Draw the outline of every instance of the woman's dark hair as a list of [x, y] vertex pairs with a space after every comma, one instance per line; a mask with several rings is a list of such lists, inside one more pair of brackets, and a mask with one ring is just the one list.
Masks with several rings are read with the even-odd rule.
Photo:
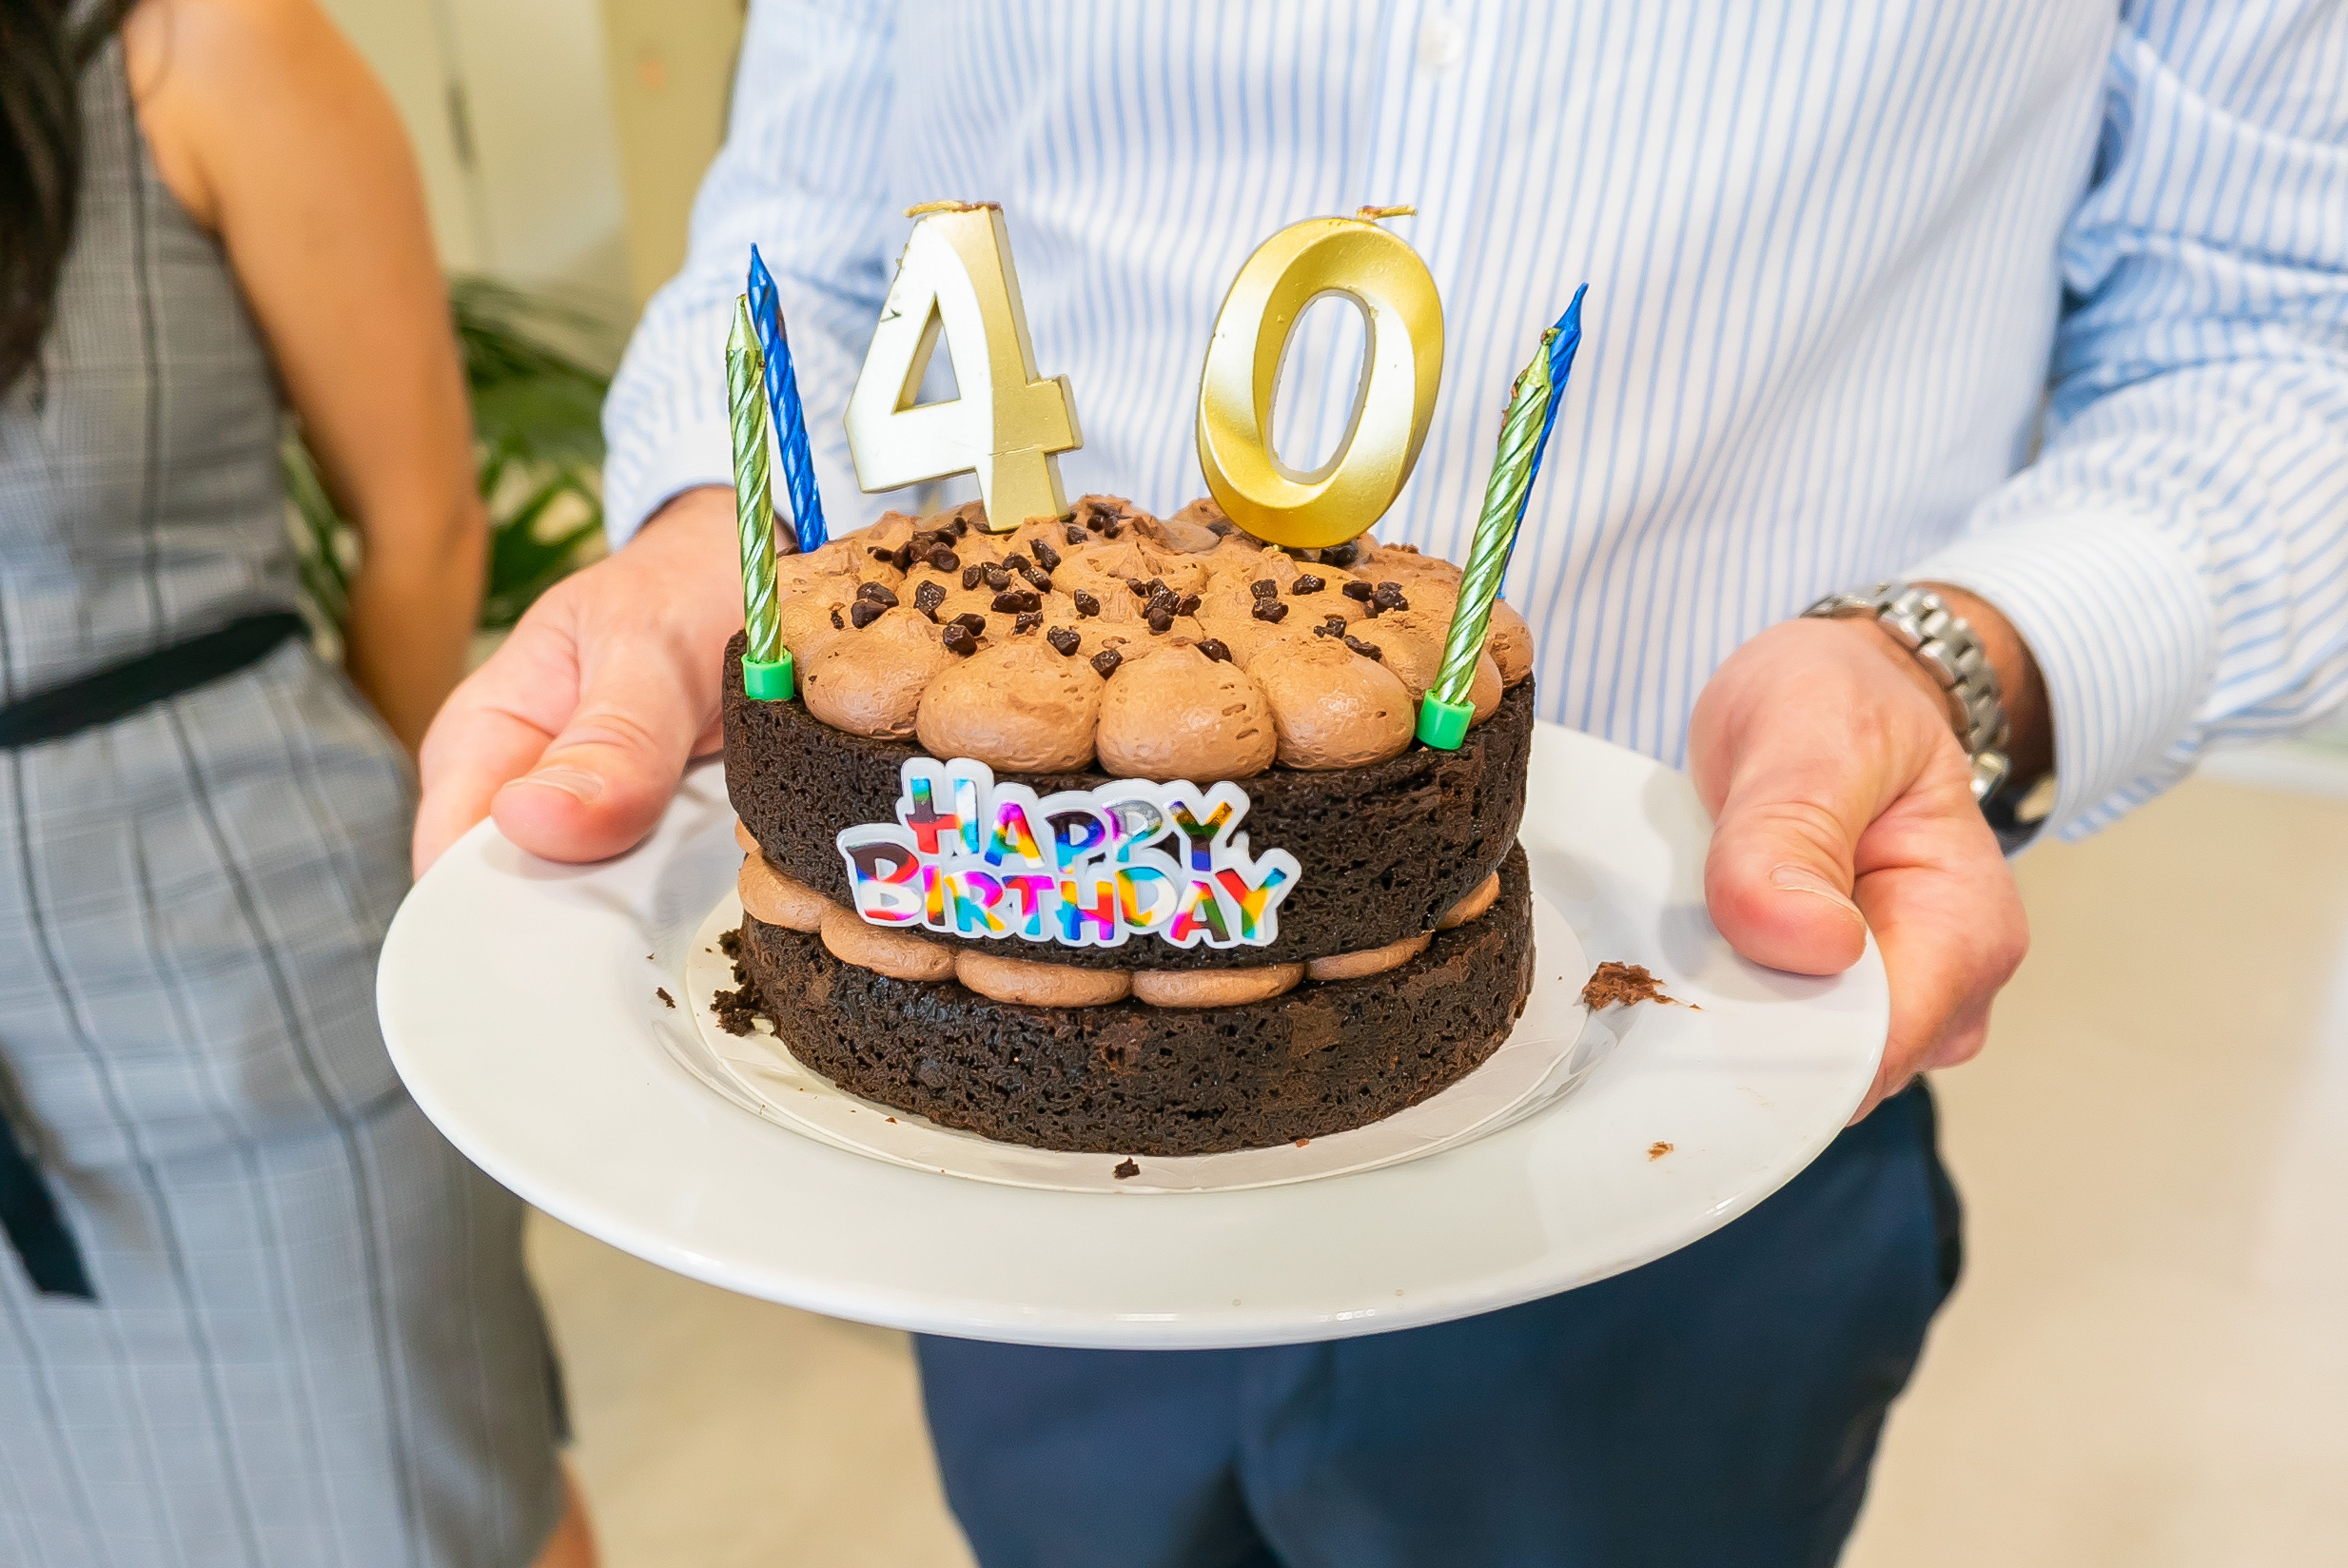
[[131, 0], [0, 0], [0, 394], [10, 388], [36, 358], [50, 324], [58, 281], [70, 249], [82, 180], [83, 138], [79, 92], [80, 74], [130, 7]]

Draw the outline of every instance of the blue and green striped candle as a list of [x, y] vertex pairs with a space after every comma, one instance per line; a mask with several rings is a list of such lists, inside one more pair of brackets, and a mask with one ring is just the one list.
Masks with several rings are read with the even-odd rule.
[[751, 251], [747, 299], [764, 364], [764, 380], [799, 552], [809, 553], [826, 542], [828, 536], [792, 357], [779, 308], [778, 294], [769, 272], [755, 244]]
[[1539, 352], [1515, 382], [1448, 633], [1438, 676], [1420, 701], [1417, 739], [1434, 748], [1458, 749], [1474, 717], [1468, 695], [1488, 630], [1491, 608], [1509, 561], [1581, 336], [1581, 308], [1586, 284], [1576, 294], [1558, 322], [1543, 333]]

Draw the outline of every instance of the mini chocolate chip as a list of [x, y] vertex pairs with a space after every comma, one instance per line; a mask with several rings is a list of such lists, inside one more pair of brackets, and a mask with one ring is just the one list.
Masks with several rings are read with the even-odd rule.
[[981, 576], [986, 586], [998, 592], [1008, 588], [1011, 580], [1009, 572], [999, 565], [991, 564], [982, 567]]
[[1289, 613], [1290, 605], [1274, 600], [1264, 599], [1259, 601], [1253, 607], [1251, 613], [1254, 618], [1275, 624], [1285, 618]]
[[1342, 633], [1333, 633], [1329, 625], [1324, 624], [1315, 625], [1313, 629], [1313, 634], [1317, 637], [1326, 637], [1335, 634], [1342, 634]]
[[873, 602], [884, 607], [895, 607], [900, 602], [898, 596], [889, 587], [876, 582], [860, 583], [856, 592], [857, 599]]
[[1359, 655], [1375, 661], [1382, 660], [1382, 649], [1377, 645], [1365, 642], [1355, 636], [1348, 634], [1344, 639], [1345, 645]]
[[949, 525], [954, 538], [959, 539], [963, 537], [970, 531], [971, 524], [968, 519], [956, 516]]
[[1039, 539], [1033, 542], [1032, 548], [1036, 561], [1045, 572], [1056, 571], [1060, 564], [1062, 558], [1057, 551], [1044, 540]]
[[976, 634], [958, 622], [947, 625], [942, 632], [943, 645], [951, 652], [958, 655], [966, 657], [977, 652], [978, 639]]
[[1372, 595], [1374, 590], [1368, 583], [1354, 579], [1343, 584], [1341, 592], [1344, 596], [1359, 601], [1367, 601]]
[[899, 545], [891, 554], [891, 563], [900, 571], [909, 570], [916, 553], [911, 543]]
[[1327, 585], [1324, 578], [1315, 574], [1301, 573], [1292, 583], [1291, 593], [1299, 596], [1319, 593]]
[[1039, 592], [1050, 592], [1054, 584], [1049, 574], [1041, 569], [1031, 565], [1021, 568], [1021, 574], [1029, 584]]
[[1008, 570], [1023, 573], [1031, 563], [1029, 559], [1025, 553], [1015, 551], [1008, 553], [1002, 559], [1002, 564]]
[[1369, 601], [1370, 605], [1376, 611], [1406, 610], [1410, 607], [1407, 599], [1398, 591], [1391, 591], [1385, 585], [1381, 585]]
[[829, 613], [829, 620], [835, 629], [847, 629], [838, 608], [834, 608]]
[[1206, 525], [1210, 531], [1219, 536], [1227, 536], [1238, 531], [1235, 525], [1227, 520], [1219, 518], [1209, 521]]
[[946, 591], [942, 583], [926, 580], [916, 587], [913, 597], [914, 608], [934, 620], [934, 612], [946, 599]]
[[1040, 596], [1032, 591], [1007, 589], [995, 594], [991, 603], [991, 608], [1000, 613], [1015, 613], [1040, 609]]
[[1173, 607], [1174, 613], [1179, 615], [1194, 615], [1202, 602], [1198, 594], [1185, 594], [1176, 601]]
[[1071, 656], [1076, 652], [1081, 641], [1080, 634], [1072, 629], [1062, 627], [1052, 627], [1045, 632], [1045, 639], [1052, 647], [1064, 656]]
[[987, 629], [985, 616], [974, 612], [965, 612], [953, 618], [949, 624], [962, 626], [974, 635], [983, 633]]
[[860, 630], [869, 625], [884, 613], [884, 607], [871, 601], [859, 598], [850, 607], [849, 617], [854, 627]]
[[868, 554], [878, 562], [894, 564], [894, 552], [886, 548], [874, 546], [868, 548]]
[[1030, 611], [1018, 613], [1014, 617], [1014, 634], [1021, 634], [1033, 631], [1041, 622], [1040, 612]]
[[1220, 639], [1210, 637], [1200, 640], [1196, 645], [1200, 653], [1211, 661], [1229, 662], [1232, 658], [1228, 645]]
[[1077, 590], [1073, 595], [1074, 605], [1080, 616], [1097, 616], [1102, 612], [1098, 599], [1088, 591]]
[[1117, 521], [1113, 519], [1109, 519], [1103, 521], [1101, 531], [1104, 539], [1114, 540], [1120, 536], [1122, 529]]
[[929, 552], [928, 562], [932, 568], [942, 573], [953, 573], [961, 568], [960, 557], [953, 552], [942, 546]]
[[1376, 587], [1378, 591], [1393, 593], [1401, 593], [1404, 584], [1395, 581], [1386, 580], [1376, 583]]
[[1325, 563], [1343, 568], [1351, 566], [1359, 556], [1359, 546], [1353, 541], [1323, 550], [1322, 559]]
[[1153, 634], [1162, 634], [1171, 628], [1173, 618], [1170, 613], [1163, 609], [1152, 609], [1148, 613], [1147, 622]]
[[1323, 625], [1331, 634], [1344, 635], [1349, 624], [1344, 616], [1332, 614], [1324, 619]]
[[1150, 595], [1145, 603], [1145, 611], [1153, 613], [1159, 611], [1173, 614], [1179, 602], [1170, 590], [1161, 589]]
[[1065, 536], [1067, 542], [1073, 546], [1080, 546], [1087, 542], [1086, 531], [1082, 527], [1074, 523], [1065, 524]]
[[1251, 595], [1260, 600], [1270, 600], [1278, 594], [1278, 584], [1275, 580], [1267, 578], [1255, 581], [1249, 585]]
[[1121, 655], [1114, 648], [1105, 648], [1094, 655], [1090, 663], [1098, 674], [1105, 677], [1109, 676], [1122, 661]]
[[1135, 596], [1146, 600], [1151, 592], [1150, 585], [1137, 578], [1126, 578], [1125, 584]]

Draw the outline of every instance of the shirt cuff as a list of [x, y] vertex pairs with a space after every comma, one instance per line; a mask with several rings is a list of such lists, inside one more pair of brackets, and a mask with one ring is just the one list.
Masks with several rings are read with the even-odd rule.
[[707, 484], [730, 489], [733, 483], [730, 426], [716, 420], [690, 420], [673, 428], [654, 441], [639, 437], [646, 446], [628, 463], [606, 463], [605, 531], [612, 549], [624, 545], [652, 514], [680, 492]]
[[2012, 623], [2037, 661], [2047, 688], [2054, 741], [2057, 794], [2045, 827], [2062, 837], [2076, 839], [2103, 827], [2181, 778], [2192, 765], [2194, 720], [2213, 674], [2218, 646], [2213, 611], [2193, 563], [2146, 520], [2074, 511], [2009, 516], [1973, 529], [1907, 571], [1906, 580], [1948, 583], [1994, 604]]

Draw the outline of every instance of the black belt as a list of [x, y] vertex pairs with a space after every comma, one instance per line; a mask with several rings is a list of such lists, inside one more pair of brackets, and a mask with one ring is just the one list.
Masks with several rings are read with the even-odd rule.
[[21, 748], [57, 739], [116, 720], [237, 672], [259, 661], [307, 628], [302, 616], [292, 611], [274, 611], [240, 617], [213, 631], [194, 635], [0, 707], [0, 748]]
[[[109, 723], [244, 669], [307, 629], [303, 617], [289, 610], [242, 616], [218, 629], [187, 638], [0, 708], [0, 748], [22, 748], [64, 738]], [[40, 1171], [5, 1119], [0, 1115], [0, 1223], [33, 1284], [44, 1294], [95, 1299], [80, 1253]]]

